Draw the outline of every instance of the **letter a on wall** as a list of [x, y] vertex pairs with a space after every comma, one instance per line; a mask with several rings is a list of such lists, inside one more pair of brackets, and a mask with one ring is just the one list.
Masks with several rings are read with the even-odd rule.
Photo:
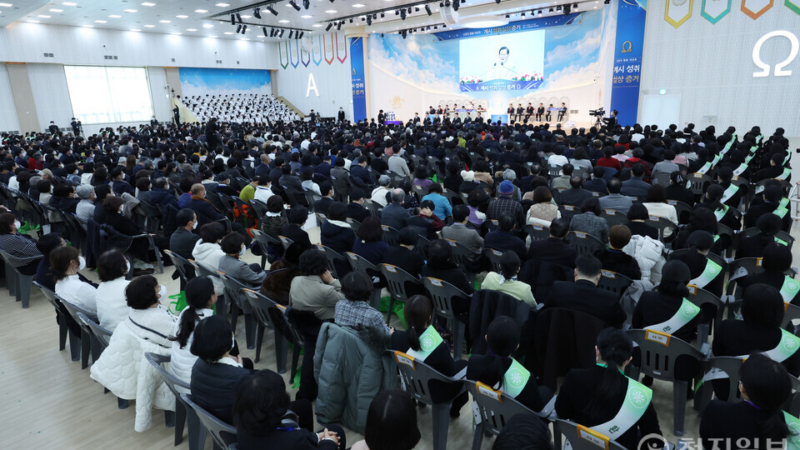
[[677, 29], [691, 17], [693, 8], [693, 0], [667, 0], [666, 4], [665, 19], [672, 26]]
[[760, 17], [767, 11], [772, 8], [774, 4], [774, 0], [742, 0], [741, 11], [754, 20], [758, 19]]
[[310, 91], [311, 93], [312, 89], [318, 98], [320, 96], [312, 73], [309, 73], [309, 74], [306, 97], [310, 97]]

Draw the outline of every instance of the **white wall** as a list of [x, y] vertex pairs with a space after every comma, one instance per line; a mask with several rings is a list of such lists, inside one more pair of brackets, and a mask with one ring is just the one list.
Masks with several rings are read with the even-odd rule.
[[[703, 128], [712, 124], [719, 130], [731, 125], [742, 131], [758, 124], [767, 134], [779, 127], [785, 127], [787, 136], [800, 136], [800, 110], [797, 106], [797, 100], [800, 96], [800, 57], [796, 58], [785, 69], [792, 70], [792, 76], [776, 77], [754, 78], [753, 73], [759, 70], [752, 60], [753, 45], [766, 33], [776, 30], [789, 30], [800, 40], [800, 16], [778, 2], [760, 18], [753, 20], [741, 11], [737, 2], [733, 4], [730, 13], [714, 25], [699, 15], [703, 2], [695, 1], [692, 17], [677, 29], [664, 21], [664, 2], [651, 2], [647, 17], [640, 103], [640, 113], [644, 95], [657, 94], [660, 89], [666, 89], [666, 94], [681, 94], [679, 126], [692, 122]], [[786, 59], [790, 50], [789, 40], [779, 37], [768, 40], [761, 49], [761, 59], [772, 66]], [[657, 124], [663, 128], [670, 124]]]
[[69, 128], [73, 112], [64, 69], [62, 65], [48, 64], [28, 64], [28, 74], [39, 120], [40, 130], [45, 130], [50, 126], [50, 121], [54, 121], [60, 128]]
[[[135, 32], [123, 32], [115, 30], [37, 24], [18, 22], [8, 27], [0, 29], [0, 61], [54, 63], [70, 65], [104, 65], [145, 67], [152, 66], [209, 67], [226, 68], [273, 69], [277, 67], [277, 56], [270, 54], [274, 46], [263, 42], [208, 38]], [[110, 60], [104, 59], [105, 54], [119, 58]], [[53, 53], [54, 57], [44, 57], [44, 53]], [[215, 60], [221, 60], [223, 64], [216, 64]]]
[[11, 88], [9, 81], [8, 72], [4, 64], [0, 64], [0, 132], [9, 131], [19, 131], [20, 129], [15, 107], [15, 104]]
[[168, 84], [165, 69], [158, 67], [148, 67], [147, 70], [151, 94], [153, 109], [157, 119], [161, 122], [168, 122], [172, 120], [172, 108], [169, 96], [169, 89], [164, 89]]
[[[285, 98], [306, 115], [312, 108], [323, 117], [336, 117], [340, 107], [344, 108], [347, 119], [352, 120], [353, 114], [352, 110], [351, 67], [349, 43], [348, 39], [348, 52], [344, 64], [337, 59], [334, 51], [334, 61], [329, 65], [325, 60], [325, 54], [322, 55], [322, 61], [318, 67], [312, 60], [306, 68], [301, 62], [295, 69], [290, 63], [284, 70], [278, 61], [276, 73], [278, 90], [278, 95]], [[313, 75], [319, 96], [315, 94], [313, 90], [307, 95], [309, 75]], [[269, 53], [278, 53], [278, 44], [269, 44], [273, 49]], [[332, 33], [321, 36], [330, 39]], [[320, 37], [314, 36], [315, 41]], [[294, 44], [295, 40], [288, 43]]]

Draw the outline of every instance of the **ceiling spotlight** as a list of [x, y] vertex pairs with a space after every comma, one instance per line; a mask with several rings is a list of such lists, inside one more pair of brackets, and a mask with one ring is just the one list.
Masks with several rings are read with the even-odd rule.
[[426, 4], [425, 6], [425, 10], [430, 17], [432, 14], [432, 12], [429, 5]]
[[367, 25], [370, 26], [372, 25], [372, 18], [371, 16], [367, 16], [366, 22], [367, 20]]
[[237, 13], [236, 16], [236, 18], [239, 23], [243, 23], [242, 19], [240, 15], [240, 14]]
[[246, 34], [245, 33], [247, 29], [247, 25], [244, 25], [242, 29], [242, 34]]
[[415, 7], [415, 12], [419, 12], [420, 11], [419, 7]]
[[571, 8], [569, 4], [563, 6], [563, 11], [564, 15], [569, 15], [570, 13]]
[[328, 24], [325, 31], [327, 32], [328, 31], [332, 28], [333, 24], [334, 23], [328, 23]]
[[460, 2], [457, 0], [453, 0], [452, 6], [454, 11], [458, 11], [458, 10], [460, 6]]
[[434, 30], [438, 30], [438, 26], [434, 26]]
[[440, 2], [440, 8], [444, 8], [444, 3], [442, 2]]
[[562, 8], [560, 5], [556, 7], [556, 11], [561, 11], [562, 9]]
[[353, 23], [353, 19], [351, 17], [349, 20], [349, 23], [353, 24], [351, 23]]
[[270, 6], [268, 6], [266, 7], [269, 12], [276, 16], [278, 15], [278, 13], [275, 9]]
[[382, 12], [380, 15], [381, 18], [384, 18], [385, 16], [386, 15]]
[[304, 9], [308, 10], [310, 6], [310, 1], [308, 0], [303, 0], [303, 5]]
[[242, 26], [240, 23], [239, 26], [237, 28], [236, 32], [237, 34], [241, 32], [242, 28]]
[[259, 8], [255, 8], [253, 14], [256, 19], [262, 19]]
[[399, 10], [395, 10], [395, 14], [396, 16], [399, 15]]
[[552, 7], [549, 9], [550, 14], [551, 13], [554, 11]]
[[281, 38], [283, 37], [285, 30], [281, 30], [279, 36], [277, 37]]
[[291, 39], [293, 35], [293, 31], [291, 29], [289, 32], [288, 38]]
[[297, 5], [294, 0], [290, 0], [289, 3], [289, 5], [295, 9], [296, 11], [300, 11], [301, 10], [300, 6]]
[[407, 33], [405, 30], [400, 32], [404, 40], [405, 38], [406, 40], [407, 34]]
[[341, 30], [342, 22], [339, 22], [337, 25], [337, 31], [340, 31]]
[[543, 13], [542, 10], [538, 10], [538, 14], [540, 17]]
[[304, 33], [305, 32], [300, 32], [298, 37], [297, 35], [298, 40], [299, 39], [301, 39], [303, 37]]
[[523, 11], [521, 14], [521, 17], [525, 18], [523, 17], [525, 17], [525, 13]]
[[610, 0], [604, 0], [604, 4], [608, 5], [610, 2]]
[[572, 7], [573, 9], [577, 9], [578, 8], [578, 4], [576, 3], [574, 3]]
[[404, 9], [400, 10], [400, 15], [402, 20], [405, 20], [406, 18], [406, 11], [407, 10]]
[[384, 36], [384, 35], [382, 32], [381, 35], [382, 39]]
[[236, 25], [236, 19], [234, 14], [231, 14], [231, 25]]
[[496, 4], [500, 4], [501, 0], [495, 0]]
[[413, 12], [411, 7], [409, 7], [408, 10], [408, 14], [412, 14], [412, 12]]
[[507, 15], [506, 13], [505, 18], [508, 19], [510, 18], [508, 13]]
[[262, 27], [262, 31], [265, 37], [268, 37], [267, 31], [266, 27]]

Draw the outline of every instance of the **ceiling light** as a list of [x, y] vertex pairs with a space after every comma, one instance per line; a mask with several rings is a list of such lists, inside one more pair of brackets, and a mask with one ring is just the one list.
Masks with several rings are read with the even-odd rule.
[[110, 15], [109, 18], [121, 18], [121, 16], [119, 15]]
[[210, 38], [217, 38], [217, 36], [215, 35], [210, 35], [206, 37]]
[[174, 35], [181, 35], [181, 33], [177, 32], [174, 32], [170, 34]]
[[[36, 17], [40, 18], [44, 18], [47, 19], [52, 17], [48, 15], [39, 15]], [[101, 23], [105, 23], [105, 21], [101, 21], [103, 22], [99, 22]]]
[[40, 21], [36, 20], [29, 20], [26, 22], [31, 23], [40, 23]]
[[177, 15], [176, 18], [183, 19], [185, 19], [189, 17], [185, 15], [184, 15]]
[[214, 6], [221, 7], [226, 7], [230, 6], [229, 4], [225, 3], [218, 3]]
[[238, 22], [240, 23], [244, 22], [243, 21], [240, 15], [237, 13], [235, 16]]
[[270, 6], [267, 6], [267, 10], [271, 13], [276, 16], [278, 15], [278, 13], [275, 9]]
[[259, 8], [255, 8], [254, 11], [254, 15], [258, 20], [262, 19]]
[[277, 37], [282, 38], [283, 34], [284, 34], [285, 30], [281, 30], [280, 35]]
[[145, 28], [153, 28], [156, 26], [152, 25], [144, 25]]
[[246, 15], [242, 15], [244, 16], [240, 16], [245, 19], [249, 19], [253, 16]]
[[211, 24], [203, 24], [203, 27], [206, 28], [213, 28], [213, 25]]
[[156, 4], [155, 3], [145, 2], [140, 5], [144, 6], [148, 6], [149, 7], [156, 6]]
[[135, 13], [138, 11], [134, 9], [127, 9], [123, 11], [126, 13]]
[[232, 32], [224, 32], [225, 35], [231, 35], [235, 33]]
[[353, 5], [352, 6], [352, 7], [357, 8], [361, 8], [365, 6], [364, 4], [355, 4]]
[[185, 30], [191, 32], [195, 32], [198, 30], [196, 29], [191, 28], [189, 29]]
[[325, 13], [333, 14], [338, 12], [336, 11], [338, 10], [326, 10]]
[[242, 34], [246, 34], [245, 33], [247, 30], [247, 25], [244, 25], [242, 29]]
[[77, 6], [77, 3], [71, 2], [64, 2], [61, 4], [68, 6]]
[[305, 19], [309, 19], [313, 17], [309, 15], [302, 15], [301, 18]]
[[84, 25], [81, 27], [88, 28], [94, 28], [94, 26], [90, 25]]
[[6, 7], [8, 8], [13, 6], [12, 4], [8, 3], [0, 3], [0, 7]]
[[194, 11], [197, 13], [201, 13], [199, 14], [207, 13], [208, 11], [203, 9], [199, 9]]
[[313, 27], [317, 27], [315, 28], [322, 27], [322, 25], [320, 24], [315, 24], [313, 25], [311, 26]]
[[241, 32], [242, 28], [242, 24], [239, 24], [236, 30], [236, 32], [237, 34]]
[[236, 25], [236, 18], [234, 14], [231, 14], [231, 25]]
[[288, 23], [291, 21], [287, 20], [283, 19], [285, 20], [280, 20], [279, 23]]
[[[64, 11], [60, 9], [59, 9], [52, 9], [48, 10], [51, 12], [60, 13]], [[5, 5], [9, 5], [7, 4], [0, 4], [0, 6]]]
[[167, 24], [172, 22], [168, 20], [167, 20], [161, 20], [160, 23], [162, 23]]
[[135, 32], [139, 32], [142, 30], [138, 29], [132, 29], [128, 31]]
[[426, 4], [425, 6], [425, 10], [430, 17], [432, 14], [432, 12], [430, 6]]

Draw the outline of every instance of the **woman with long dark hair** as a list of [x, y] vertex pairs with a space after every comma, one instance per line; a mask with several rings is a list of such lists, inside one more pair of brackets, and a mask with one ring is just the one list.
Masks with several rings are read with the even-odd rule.
[[709, 186], [705, 193], [705, 201], [697, 207], [704, 207], [710, 209], [714, 214], [718, 223], [722, 223], [730, 228], [734, 231], [739, 231], [741, 228], [741, 222], [734, 214], [731, 207], [722, 202], [725, 195], [725, 189], [722, 185], [714, 184]]
[[[556, 400], [555, 407], [559, 418], [571, 420], [583, 426], [595, 429], [626, 448], [633, 450], [640, 444], [640, 436], [661, 435], [658, 418], [651, 401], [652, 391], [636, 381], [625, 376], [622, 372], [632, 359], [633, 343], [625, 333], [608, 327], [599, 334], [595, 348], [596, 354], [596, 366], [589, 368], [571, 370], [567, 375]], [[619, 416], [623, 411], [633, 414], [636, 420], [620, 420]], [[660, 448], [663, 444], [662, 439], [654, 439]]]
[[199, 321], [214, 315], [213, 306], [218, 300], [211, 277], [201, 276], [188, 281], [184, 289], [187, 306], [181, 312], [170, 339], [172, 343], [170, 370], [175, 376], [188, 384], [191, 380], [191, 374], [192, 368], [198, 358], [190, 352], [194, 329]]
[[683, 261], [669, 260], [662, 269], [662, 278], [657, 290], [643, 293], [634, 310], [631, 326], [635, 329], [642, 329], [646, 328], [670, 334], [687, 342], [692, 341], [695, 337], [699, 312], [692, 310], [694, 314], [691, 318], [685, 317], [683, 321], [672, 320], [685, 303], [684, 299], [690, 295], [687, 285], [691, 277], [689, 268]]
[[720, 265], [711, 260], [708, 256], [712, 249], [715, 243], [715, 237], [709, 233], [704, 231], [695, 231], [690, 236], [686, 243], [689, 250], [686, 254], [676, 256], [675, 259], [682, 261], [687, 265], [690, 271], [690, 275], [689, 284], [695, 285], [710, 292], [719, 297], [722, 295], [723, 285], [725, 275]]
[[717, 447], [719, 442], [727, 442], [740, 448], [786, 448], [786, 439], [798, 439], [791, 430], [800, 426], [799, 420], [782, 411], [782, 407], [791, 395], [792, 389], [789, 375], [783, 366], [762, 353], [754, 353], [749, 356], [739, 369], [739, 388], [743, 401], [736, 403], [727, 403], [714, 399], [704, 410], [700, 425], [700, 434], [705, 450]]
[[791, 269], [792, 261], [792, 253], [788, 246], [783, 245], [776, 242], [772, 242], [766, 246], [763, 252], [762, 265], [764, 272], [751, 274], [738, 281], [738, 284], [744, 289], [756, 284], [765, 284], [778, 290], [781, 295], [784, 302], [800, 305], [800, 282], [795, 281], [793, 277], [785, 274]]
[[467, 379], [480, 382], [496, 390], [502, 391], [504, 396], [510, 396], [534, 411], [540, 411], [553, 396], [547, 387], [539, 387], [530, 372], [523, 367], [512, 356], [519, 346], [520, 336], [520, 327], [513, 319], [507, 316], [499, 316], [492, 321], [487, 330], [488, 353], [484, 355], [473, 355], [469, 360], [467, 368]]

